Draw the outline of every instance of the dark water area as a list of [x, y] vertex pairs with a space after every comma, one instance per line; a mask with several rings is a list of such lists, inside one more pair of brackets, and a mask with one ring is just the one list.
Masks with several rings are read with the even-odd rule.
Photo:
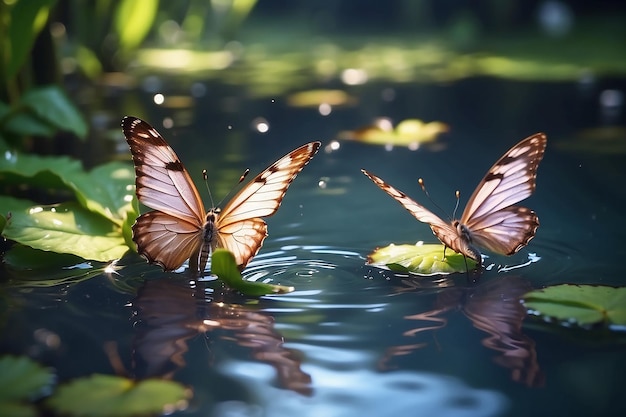
[[[368, 84], [347, 89], [357, 105], [336, 107], [325, 117], [315, 108], [289, 107], [286, 97], [253, 99], [236, 89], [206, 84], [206, 93], [186, 109], [169, 109], [153, 104], [152, 93], [135, 91], [117, 94], [108, 114], [113, 121], [129, 113], [149, 121], [163, 134], [186, 166], [209, 206], [200, 173], [207, 168], [214, 199], [221, 200], [247, 166], [255, 174], [292, 149], [311, 140], [323, 141], [322, 149], [292, 184], [277, 214], [267, 220], [270, 234], [260, 252], [243, 273], [246, 279], [295, 286], [295, 293], [253, 299], [229, 292], [209, 276], [196, 281], [181, 273], [164, 273], [133, 255], [120, 260], [116, 273], [106, 273], [76, 284], [42, 288], [9, 288], [13, 302], [0, 341], [0, 352], [24, 353], [56, 369], [60, 381], [96, 373], [114, 373], [104, 346], [111, 341], [128, 371], [138, 377], [170, 377], [194, 389], [190, 408], [178, 415], [203, 416], [381, 416], [404, 415], [463, 416], [617, 416], [626, 413], [622, 392], [626, 379], [626, 357], [623, 345], [615, 338], [603, 339], [582, 330], [543, 326], [527, 317], [518, 299], [528, 290], [558, 283], [624, 285], [622, 258], [626, 253], [621, 215], [626, 199], [626, 136], [616, 128], [626, 122], [623, 108], [601, 106], [599, 98], [606, 89], [626, 91], [624, 79], [603, 79], [588, 83], [530, 83], [482, 78], [444, 84]], [[485, 269], [475, 284], [464, 274], [428, 278], [398, 275], [365, 264], [367, 255], [375, 248], [394, 243], [437, 242], [427, 225], [420, 223], [360, 173], [361, 167], [371, 171], [435, 211], [416, 183], [423, 177], [433, 200], [451, 214], [458, 188], [462, 206], [491, 165], [519, 140], [541, 130], [548, 135], [548, 148], [538, 171], [536, 193], [520, 204], [536, 211], [541, 223], [535, 238], [515, 256], [507, 257], [486, 253]], [[384, 115], [396, 122], [409, 118], [444, 121], [452, 128], [436, 142], [412, 151], [340, 140], [338, 148], [329, 146], [341, 131], [354, 129]], [[611, 135], [600, 142], [581, 139], [581, 132], [600, 128]], [[164, 94], [186, 94], [187, 90], [164, 80]], [[260, 116], [270, 125], [265, 134], [253, 128]], [[45, 335], [58, 335], [59, 345], [47, 345]], [[162, 127], [166, 117], [173, 127]], [[119, 132], [120, 149], [126, 148]]]

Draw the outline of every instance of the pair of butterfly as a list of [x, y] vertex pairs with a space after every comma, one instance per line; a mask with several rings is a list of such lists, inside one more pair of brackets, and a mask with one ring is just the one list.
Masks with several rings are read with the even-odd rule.
[[[320, 148], [320, 142], [310, 142], [288, 153], [258, 175], [238, 192], [222, 209], [213, 208], [206, 213], [202, 200], [187, 171], [173, 150], [153, 127], [138, 118], [126, 116], [122, 121], [122, 128], [132, 153], [136, 174], [136, 191], [139, 201], [153, 210], [138, 217], [133, 227], [133, 239], [140, 253], [151, 263], [159, 264], [164, 270], [176, 270], [189, 258], [189, 269], [194, 272], [204, 272], [210, 253], [219, 246], [232, 252], [239, 268], [243, 269], [258, 252], [267, 234], [267, 224], [260, 218], [273, 215], [277, 210], [290, 184]], [[516, 253], [532, 239], [539, 225], [538, 217], [531, 209], [513, 205], [533, 194], [535, 187], [536, 171], [545, 151], [547, 137], [540, 133], [524, 139], [504, 154], [487, 173], [472, 195], [460, 219], [448, 223], [375, 175], [362, 170], [375, 184], [405, 207], [418, 220], [429, 224], [433, 232], [445, 246], [482, 264], [479, 247], [498, 253], [508, 255]]]

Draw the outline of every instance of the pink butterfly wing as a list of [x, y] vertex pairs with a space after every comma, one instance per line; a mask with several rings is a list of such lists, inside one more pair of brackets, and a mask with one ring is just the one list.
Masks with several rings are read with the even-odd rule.
[[155, 210], [139, 217], [133, 227], [133, 239], [137, 245], [138, 252], [151, 262], [160, 264], [164, 270], [174, 270], [181, 266], [185, 260], [197, 253], [202, 245], [202, 229], [205, 215], [203, 203], [188, 173], [173, 150], [153, 127], [138, 118], [126, 116], [122, 121], [122, 128], [132, 153], [136, 174], [136, 193], [141, 203]]
[[238, 265], [242, 268], [246, 266], [250, 259], [255, 256], [258, 252], [267, 234], [267, 224], [259, 217], [265, 217], [273, 215], [279, 207], [289, 186], [298, 174], [317, 152], [320, 146], [320, 142], [311, 142], [296, 149], [284, 156], [258, 175], [236, 194], [221, 211], [217, 220], [218, 238], [221, 246], [233, 252]]
[[162, 212], [151, 211], [138, 217], [133, 227], [133, 239], [137, 245], [138, 251], [151, 263], [157, 263], [166, 271], [177, 269], [188, 259], [197, 255], [203, 243], [201, 233], [195, 225]]
[[534, 236], [539, 224], [538, 218], [532, 210], [512, 205], [532, 195], [536, 187], [537, 168], [544, 154], [548, 138], [542, 133], [538, 133], [521, 141], [504, 154], [492, 167], [472, 194], [460, 220], [469, 230], [474, 243], [493, 252], [508, 255], [515, 253], [527, 244]]
[[441, 219], [436, 215], [409, 197], [403, 192], [388, 184], [380, 178], [363, 169], [361, 171], [377, 185], [381, 189], [397, 201], [418, 220], [428, 224], [437, 238], [445, 245], [458, 252], [462, 250], [462, 243], [460, 237], [452, 226]]

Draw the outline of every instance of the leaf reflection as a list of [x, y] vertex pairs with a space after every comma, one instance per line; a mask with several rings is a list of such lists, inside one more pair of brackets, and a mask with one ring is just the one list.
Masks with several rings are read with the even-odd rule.
[[141, 378], [154, 377], [172, 378], [174, 373], [186, 365], [184, 355], [188, 351], [187, 341], [199, 334], [221, 329], [227, 331], [218, 335], [220, 339], [233, 342], [250, 349], [253, 357], [274, 367], [281, 387], [306, 395], [312, 395], [311, 376], [300, 369], [301, 362], [296, 351], [284, 347], [282, 335], [275, 330], [273, 317], [253, 310], [246, 306], [217, 301], [206, 297], [202, 283], [196, 283], [194, 287], [187, 282], [170, 279], [147, 280], [140, 289], [133, 303], [136, 313], [134, 348], [136, 371]]
[[[483, 346], [501, 353], [493, 360], [499, 365], [511, 370], [511, 376], [513, 380], [531, 387], [544, 385], [544, 376], [538, 364], [534, 341], [522, 332], [522, 323], [526, 315], [525, 307], [520, 303], [520, 298], [533, 287], [521, 277], [505, 277], [491, 280], [474, 287], [464, 288], [455, 287], [444, 289], [438, 294], [434, 309], [405, 317], [409, 320], [421, 321], [425, 323], [419, 327], [404, 332], [403, 336], [412, 336], [425, 331], [443, 329], [447, 324], [447, 318], [441, 316], [448, 312], [458, 308], [469, 318], [474, 326], [488, 334], [482, 341]], [[389, 347], [378, 365], [383, 369], [389, 369], [389, 363], [394, 357], [408, 354], [427, 345], [426, 342]]]

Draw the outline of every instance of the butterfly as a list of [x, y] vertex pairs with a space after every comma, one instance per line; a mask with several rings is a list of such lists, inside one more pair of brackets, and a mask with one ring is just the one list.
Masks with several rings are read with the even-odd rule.
[[539, 220], [535, 212], [527, 208], [513, 205], [531, 195], [536, 187], [537, 168], [544, 155], [547, 139], [543, 133], [537, 133], [521, 141], [505, 153], [490, 169], [474, 191], [459, 220], [454, 219], [450, 222], [445, 221], [378, 177], [366, 171], [362, 170], [376, 185], [405, 207], [419, 221], [429, 224], [434, 234], [445, 246], [476, 261], [480, 267], [482, 259], [479, 247], [499, 254], [512, 255], [528, 244], [534, 236], [539, 225]]
[[122, 129], [131, 150], [136, 174], [136, 193], [140, 202], [153, 210], [138, 217], [132, 228], [134, 241], [140, 254], [150, 262], [158, 264], [166, 271], [178, 269], [188, 258], [190, 271], [203, 272], [211, 252], [219, 246], [232, 252], [240, 269], [244, 268], [259, 251], [267, 234], [267, 225], [261, 217], [271, 216], [277, 211], [288, 188], [297, 175], [318, 151], [321, 142], [310, 142], [288, 153], [247, 183], [223, 208], [213, 208], [206, 212], [202, 200], [187, 171], [173, 150], [156, 130], [146, 122], [135, 117], [125, 116], [122, 121]]

